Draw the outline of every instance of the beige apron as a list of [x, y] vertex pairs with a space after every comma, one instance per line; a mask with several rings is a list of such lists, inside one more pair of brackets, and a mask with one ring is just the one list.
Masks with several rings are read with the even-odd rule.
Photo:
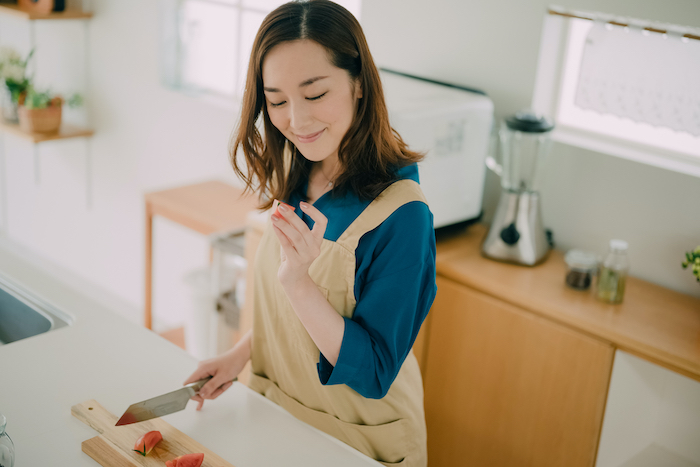
[[[268, 220], [255, 260], [254, 315], [252, 350], [252, 372], [249, 386], [284, 408], [297, 418], [329, 434], [386, 465], [425, 467], [427, 463], [426, 435], [421, 374], [414, 354], [410, 352], [386, 396], [381, 399], [367, 399], [345, 384], [325, 386], [320, 383], [317, 368], [319, 350], [296, 315], [277, 278], [280, 261], [280, 246]], [[355, 250], [361, 237], [378, 226], [398, 208], [411, 201], [426, 202], [419, 185], [411, 180], [400, 180], [385, 189], [360, 215], [335, 242], [323, 239], [320, 256], [310, 265], [309, 274], [332, 306], [343, 317], [352, 318], [356, 304], [354, 290], [356, 261]], [[377, 314], [391, 311], [376, 309]]]

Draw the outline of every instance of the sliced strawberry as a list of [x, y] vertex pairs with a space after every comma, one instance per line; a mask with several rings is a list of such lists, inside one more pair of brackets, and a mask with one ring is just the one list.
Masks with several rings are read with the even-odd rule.
[[141, 436], [136, 442], [133, 450], [145, 456], [155, 447], [155, 445], [163, 439], [161, 433], [158, 431], [150, 431]]
[[279, 206], [282, 205], [283, 205], [288, 208], [292, 211], [295, 211], [295, 207], [289, 205], [283, 202], [279, 201], [275, 209], [274, 214], [279, 217], [281, 218], [284, 217], [280, 214], [279, 210]]
[[199, 467], [202, 465], [204, 458], [204, 453], [191, 453], [176, 458], [168, 462], [175, 462], [171, 465], [166, 464], [167, 467]]

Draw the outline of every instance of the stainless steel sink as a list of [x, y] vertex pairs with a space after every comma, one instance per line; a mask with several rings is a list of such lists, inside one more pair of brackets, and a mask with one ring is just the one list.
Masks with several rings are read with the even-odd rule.
[[63, 312], [2, 275], [0, 275], [0, 345], [7, 344], [66, 326], [72, 324], [72, 318]]

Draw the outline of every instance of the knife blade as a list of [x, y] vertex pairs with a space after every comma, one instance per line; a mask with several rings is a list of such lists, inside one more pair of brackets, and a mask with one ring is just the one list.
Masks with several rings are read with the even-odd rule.
[[[114, 426], [121, 426], [144, 421], [180, 411], [184, 409], [189, 401], [212, 377], [211, 376], [185, 386], [177, 390], [130, 405]], [[233, 381], [238, 380], [235, 377]]]

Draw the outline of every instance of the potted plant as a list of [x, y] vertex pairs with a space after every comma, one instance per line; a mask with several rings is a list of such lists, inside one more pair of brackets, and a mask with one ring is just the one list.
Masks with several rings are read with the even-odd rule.
[[40, 92], [35, 89], [33, 85], [29, 85], [26, 92], [20, 95], [18, 111], [20, 129], [29, 133], [54, 133], [58, 131], [61, 123], [62, 109], [64, 102], [71, 107], [77, 107], [82, 105], [82, 99], [80, 95], [75, 94], [66, 101], [60, 95], [56, 95], [47, 90]]
[[18, 103], [19, 97], [28, 87], [30, 83], [30, 79], [25, 76], [26, 68], [28, 62], [34, 52], [34, 48], [24, 61], [14, 49], [7, 47], [2, 47], [0, 50], [0, 106], [2, 109], [2, 116], [7, 122], [18, 123]]
[[700, 245], [694, 251], [690, 252], [686, 252], [686, 260], [682, 262], [682, 266], [685, 270], [690, 265], [693, 273], [696, 277], [697, 281], [700, 282]]

